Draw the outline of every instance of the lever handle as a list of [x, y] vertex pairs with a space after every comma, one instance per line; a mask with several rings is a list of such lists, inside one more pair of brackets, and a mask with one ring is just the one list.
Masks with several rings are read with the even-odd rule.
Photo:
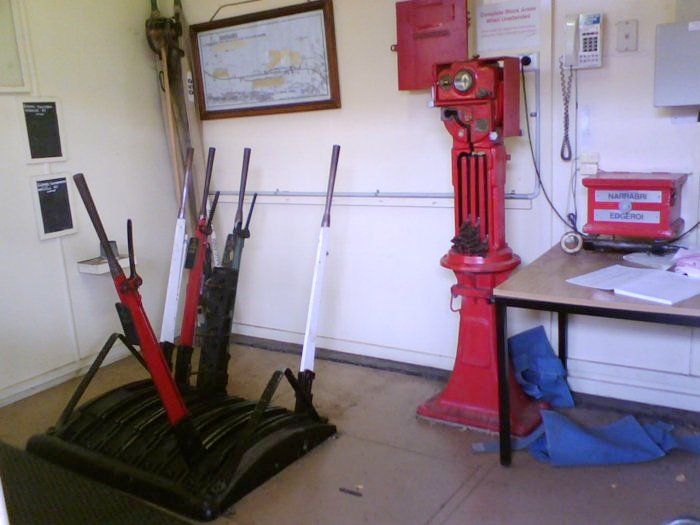
[[333, 194], [336, 175], [340, 150], [340, 145], [333, 145], [331, 162], [325, 206], [321, 226], [324, 227], [330, 226], [330, 217], [331, 203]]
[[238, 204], [234, 220], [234, 227], [239, 227], [243, 221], [243, 203], [245, 196], [245, 192], [247, 180], [250, 157], [251, 152], [251, 148], [244, 148], [244, 152], [241, 176], [238, 200]]
[[204, 184], [200, 212], [200, 218], [206, 217], [206, 211], [207, 201], [209, 190], [213, 169], [213, 165], [215, 153], [215, 148], [210, 147], [208, 151], [208, 156], [206, 169], [205, 174]]
[[114, 280], [125, 275], [113, 251], [109, 242], [98, 212], [93, 200], [83, 173], [78, 173], [73, 176], [73, 178], [95, 230], [108, 262], [110, 273]]

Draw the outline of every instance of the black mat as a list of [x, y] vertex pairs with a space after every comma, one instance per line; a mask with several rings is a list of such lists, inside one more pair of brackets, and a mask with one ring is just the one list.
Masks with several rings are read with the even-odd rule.
[[11, 525], [89, 525], [93, 524], [108, 525], [136, 524], [161, 525], [183, 525], [190, 523], [164, 512], [128, 495], [49, 463], [26, 452], [0, 442], [0, 475]]

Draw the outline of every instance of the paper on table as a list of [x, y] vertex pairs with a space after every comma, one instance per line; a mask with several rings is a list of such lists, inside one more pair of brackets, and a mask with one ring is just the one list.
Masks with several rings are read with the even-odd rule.
[[594, 288], [608, 290], [614, 290], [617, 286], [630, 280], [638, 277], [648, 270], [618, 265], [614, 265], [573, 278], [567, 279], [568, 283]]
[[644, 270], [643, 274], [639, 277], [616, 286], [614, 290], [616, 294], [623, 295], [670, 305], [700, 294], [700, 282], [686, 276], [672, 272], [660, 270]]
[[607, 290], [613, 290], [616, 294], [643, 299], [669, 305], [690, 298], [700, 293], [700, 281], [694, 280], [685, 276], [662, 270], [634, 268], [620, 265], [614, 265], [567, 280], [570, 283], [583, 286]]

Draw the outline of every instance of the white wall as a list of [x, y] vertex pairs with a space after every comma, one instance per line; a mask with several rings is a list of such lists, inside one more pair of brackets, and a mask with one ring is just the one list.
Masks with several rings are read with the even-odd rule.
[[[85, 171], [109, 232], [124, 245], [123, 221], [128, 215], [135, 219], [139, 267], [146, 284], [142, 290], [155, 325], [159, 325], [175, 201], [169, 173], [151, 56], [142, 34], [147, 2], [132, 0], [116, 5], [73, 0], [49, 5], [38, 0], [25, 1], [37, 78], [37, 94], [57, 96], [62, 102], [69, 160], [51, 167], [55, 171]], [[212, 188], [234, 192], [238, 187], [243, 147], [252, 147], [248, 190], [324, 191], [333, 143], [341, 145], [337, 192], [450, 193], [450, 138], [440, 122], [438, 110], [428, 107], [429, 92], [398, 92], [396, 76], [394, 1], [334, 0], [342, 108], [334, 110], [206, 121], [203, 126], [205, 145], [217, 148]], [[318, 345], [343, 351], [450, 369], [455, 353], [458, 317], [448, 309], [453, 275], [438, 263], [451, 244], [453, 218], [450, 199], [377, 199], [337, 198], [334, 202], [329, 262]], [[571, 167], [558, 158], [562, 115], [557, 60], [563, 48], [564, 14], [598, 9], [606, 13], [604, 68], [578, 73], [578, 150], [600, 152], [602, 169], [687, 171], [693, 173], [684, 191], [684, 217], [691, 225], [697, 218], [699, 154], [697, 127], [675, 111], [652, 108], [654, 26], [675, 19], [674, 1], [540, 0], [540, 48], [509, 50], [540, 52], [541, 170], [545, 186], [562, 212], [572, 211], [568, 190]], [[59, 240], [37, 241], [26, 179], [44, 167], [26, 165], [19, 151], [23, 132], [16, 105], [18, 97], [1, 95], [0, 112], [4, 123], [0, 138], [3, 171], [0, 222], [6, 247], [2, 251], [3, 268], [19, 268], [16, 275], [2, 274], [2, 324], [8, 343], [1, 349], [0, 393], [19, 391], [77, 365], [79, 359], [96, 352], [104, 338], [118, 326], [113, 311], [114, 294], [108, 277], [78, 275], [74, 262], [96, 253], [96, 239], [81, 208], [79, 234]], [[301, 343], [323, 199], [263, 197], [258, 200], [243, 258], [234, 329], [237, 333]], [[576, 318], [571, 326], [571, 383], [575, 390], [692, 409], [700, 395], [700, 351], [691, 330]], [[526, 264], [557, 242], [564, 231], [541, 196], [533, 201], [509, 201], [508, 240]], [[524, 138], [509, 139], [508, 190], [530, 192], [535, 182]], [[615, 21], [639, 19], [639, 51], [623, 54], [615, 51]], [[221, 3], [202, 0], [184, 5], [190, 24], [208, 20]], [[236, 197], [227, 197], [220, 206], [216, 226], [220, 244], [232, 226]], [[263, 0], [222, 10], [219, 18], [286, 5], [282, 0]], [[524, 312], [510, 324], [514, 332], [543, 321], [550, 328], [549, 318]], [[579, 228], [585, 217], [584, 193], [578, 188]], [[528, 74], [529, 104], [534, 105], [535, 76]]]
[[[23, 4], [35, 74], [33, 93], [0, 95], [0, 229], [3, 247], [0, 251], [0, 330], [3, 338], [0, 347], [0, 399], [5, 401], [76, 373], [98, 351], [110, 333], [120, 328], [114, 307], [117, 298], [110, 277], [78, 274], [76, 262], [99, 254], [97, 238], [76, 191], [75, 211], [79, 232], [73, 235], [42, 241], [38, 238], [30, 190], [30, 177], [47, 173], [84, 173], [110, 238], [117, 240], [121, 251], [126, 251], [126, 218], [134, 220], [138, 270], [144, 280], [142, 297], [155, 325], [159, 327], [171, 238], [172, 220], [176, 212], [163, 135], [153, 61], [144, 40], [144, 22], [149, 12], [145, 2], [132, 0], [109, 4], [84, 0], [52, 2], [25, 0]], [[49, 164], [27, 164], [25, 157], [25, 130], [19, 105], [25, 96], [56, 97], [62, 114], [61, 136], [67, 160]]]
[[[450, 191], [449, 136], [442, 127], [436, 110], [427, 107], [428, 92], [397, 92], [395, 57], [388, 49], [395, 40], [394, 2], [334, 1], [343, 108], [326, 112], [219, 120], [203, 124], [207, 143], [216, 146], [226, 158], [217, 168], [214, 185], [224, 190], [236, 190], [242, 147], [253, 147], [249, 187], [253, 190], [323, 190], [331, 143], [342, 144], [338, 191]], [[456, 341], [456, 317], [447, 307], [453, 277], [437, 263], [449, 245], [452, 212], [441, 202], [339, 200], [334, 214], [332, 247], [320, 344], [335, 349], [451, 369]], [[571, 130], [579, 151], [600, 152], [602, 169], [632, 171], [671, 170], [698, 174], [697, 125], [679, 121], [677, 112], [652, 107], [654, 25], [674, 20], [674, 2], [544, 0], [540, 1], [540, 47], [502, 50], [508, 52], [540, 52], [541, 171], [545, 185], [562, 215], [574, 211], [569, 191], [571, 164], [559, 160], [562, 114], [558, 60], [563, 48], [563, 18], [568, 13], [599, 10], [605, 12], [604, 68], [578, 73], [579, 116]], [[571, 384], [578, 391], [692, 408], [700, 391], [697, 375], [700, 360], [689, 329], [574, 319], [571, 332]], [[253, 235], [246, 247], [234, 330], [240, 333], [295, 342], [301, 341], [320, 203], [313, 209], [305, 199], [266, 198], [253, 219]], [[541, 194], [534, 202], [508, 202], [508, 237], [511, 245], [527, 264], [558, 241], [566, 229], [553, 215]], [[507, 141], [514, 160], [509, 163], [508, 190], [531, 191], [534, 177], [524, 137]], [[615, 52], [615, 22], [629, 19], [639, 20], [639, 51], [628, 53]], [[684, 216], [690, 225], [697, 219], [698, 179], [692, 176], [684, 192]], [[204, 1], [189, 6], [190, 23], [206, 20], [218, 4]], [[282, 4], [269, 1], [229, 9], [220, 16], [231, 16]], [[514, 332], [543, 321], [541, 315], [515, 314]], [[585, 221], [585, 196], [578, 182], [579, 228]], [[535, 103], [535, 74], [527, 75], [530, 107]], [[225, 233], [227, 207], [223, 207], [218, 227]]]
[[[334, 5], [342, 108], [328, 111], [206, 121], [204, 125], [205, 143], [218, 149], [212, 186], [224, 190], [237, 190], [243, 146], [252, 147], [248, 190], [325, 191], [332, 143], [341, 144], [336, 192], [368, 192], [451, 193], [450, 155], [451, 139], [440, 121], [439, 110], [429, 107], [429, 91], [401, 92], [397, 89], [396, 54], [389, 49], [396, 42], [394, 2], [335, 0]], [[458, 315], [449, 311], [450, 291], [455, 277], [438, 263], [449, 248], [453, 230], [452, 199], [378, 199], [338, 198], [334, 200], [331, 247], [318, 345], [333, 349], [449, 369], [454, 361]], [[247, 241], [237, 300], [234, 332], [292, 342], [302, 341], [322, 199], [261, 197], [252, 222], [252, 237]], [[535, 184], [524, 139], [516, 139], [513, 153], [526, 172], [508, 187], [519, 192], [531, 192]], [[208, 20], [218, 5], [214, 0], [187, 4], [189, 23]], [[280, 6], [282, 2], [264, 1], [228, 9], [220, 14], [220, 18]], [[219, 240], [231, 226], [236, 199], [232, 196], [230, 205], [219, 210]], [[522, 244], [529, 245], [534, 236], [542, 246], [547, 245], [546, 230], [533, 229]], [[526, 224], [514, 219], [511, 230], [529, 230]], [[511, 205], [531, 209], [531, 202], [517, 202]]]
[[[395, 43], [394, 2], [334, 1], [342, 109], [213, 121], [204, 123], [205, 143], [218, 149], [212, 186], [219, 189], [237, 190], [243, 146], [252, 147], [248, 190], [325, 191], [332, 144], [341, 145], [336, 192], [451, 192], [449, 139], [440, 122], [438, 111], [427, 107], [428, 93], [397, 92], [396, 57], [389, 47]], [[439, 266], [439, 259], [450, 246], [453, 219], [450, 200], [405, 199], [401, 201], [339, 198], [334, 201], [330, 251], [319, 345], [345, 351], [447, 368], [451, 368], [456, 342], [457, 317], [449, 313], [449, 289], [453, 277]], [[246, 243], [236, 309], [235, 332], [298, 343], [302, 340], [316, 244], [324, 199], [289, 199], [261, 197], [252, 220], [252, 236]], [[208, 20], [218, 5], [215, 1], [187, 3], [189, 23]], [[235, 200], [219, 209], [219, 240], [232, 225]], [[283, 3], [264, 1], [222, 11], [221, 17], [279, 6]]]

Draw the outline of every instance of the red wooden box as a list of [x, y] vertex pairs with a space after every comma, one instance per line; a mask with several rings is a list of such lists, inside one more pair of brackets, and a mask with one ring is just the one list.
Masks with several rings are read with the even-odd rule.
[[675, 237], [683, 230], [684, 222], [680, 215], [681, 189], [687, 178], [687, 174], [657, 173], [606, 172], [599, 171], [597, 175], [583, 178], [582, 183], [588, 190], [588, 221], [582, 230], [586, 234], [649, 238], [654, 239], [670, 239]]
[[414, 90], [429, 89], [433, 83], [432, 74], [434, 64], [468, 60], [468, 34], [469, 18], [466, 0], [407, 0], [396, 3], [397, 33], [397, 44], [391, 47], [398, 53], [398, 76], [399, 90]]

